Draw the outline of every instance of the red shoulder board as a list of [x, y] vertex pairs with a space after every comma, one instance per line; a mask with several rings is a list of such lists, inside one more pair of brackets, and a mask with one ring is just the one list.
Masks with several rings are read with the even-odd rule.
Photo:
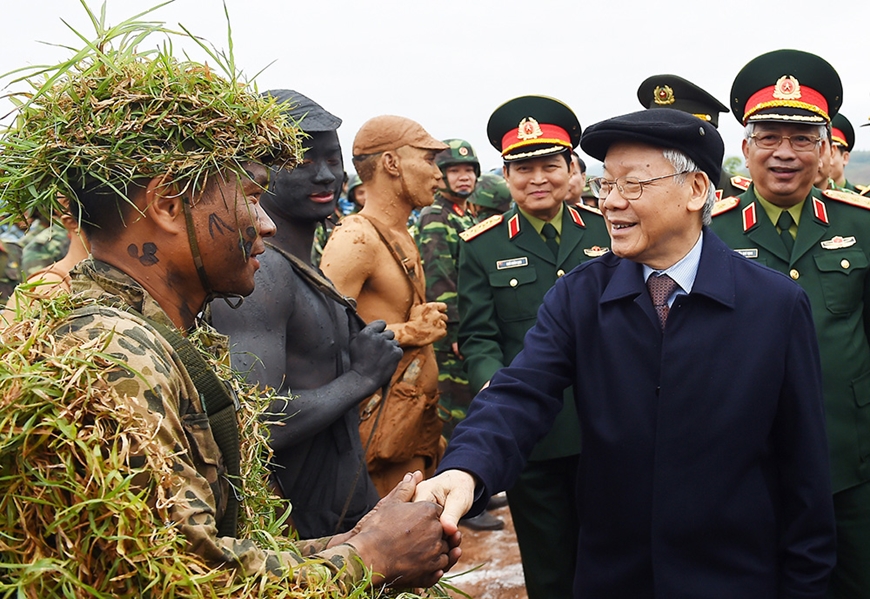
[[870, 211], [870, 197], [860, 195], [850, 192], [827, 190], [822, 193], [827, 198], [866, 209]]
[[566, 206], [568, 212], [571, 217], [572, 221], [577, 225], [581, 227], [585, 228], [585, 224], [582, 219], [579, 213], [574, 208], [570, 206]]
[[520, 229], [519, 214], [514, 214], [509, 220], [508, 222], [509, 238], [512, 239], [519, 233]]
[[813, 197], [812, 202], [813, 212], [816, 219], [825, 224], [829, 224], [829, 221], [825, 204], [820, 199]]
[[[733, 209], [740, 204], [739, 198], [732, 196], [715, 202], [712, 211], [712, 216], [717, 216]], [[717, 190], [718, 194], [722, 192]]]
[[484, 232], [500, 224], [503, 220], [503, 215], [499, 214], [496, 214], [475, 225], [464, 231], [459, 233], [460, 238], [467, 242]]
[[746, 191], [749, 187], [752, 181], [751, 179], [746, 177], [740, 176], [733, 176], [730, 180], [731, 184], [739, 189]]
[[756, 209], [756, 203], [754, 202], [743, 209], [742, 214], [744, 232], [748, 231], [754, 227], [758, 224]]

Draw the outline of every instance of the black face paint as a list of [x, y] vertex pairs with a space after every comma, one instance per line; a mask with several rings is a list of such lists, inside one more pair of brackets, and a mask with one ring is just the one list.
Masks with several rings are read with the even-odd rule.
[[244, 255], [246, 260], [250, 258], [253, 244], [257, 237], [257, 231], [253, 226], [246, 228], [246, 234], [249, 240], [244, 242], [243, 247]]
[[223, 229], [226, 229], [227, 232], [231, 232], [232, 228], [225, 223], [220, 217], [213, 213], [211, 213], [208, 220], [209, 226], [209, 234], [213, 240], [215, 236], [215, 231], [219, 234], [223, 235], [224, 233]]
[[132, 257], [139, 260], [141, 265], [148, 267], [156, 265], [159, 261], [159, 259], [156, 255], [158, 248], [154, 243], [148, 242], [143, 244], [143, 252], [140, 257], [138, 249], [135, 244], [130, 244], [127, 249], [128, 254]]

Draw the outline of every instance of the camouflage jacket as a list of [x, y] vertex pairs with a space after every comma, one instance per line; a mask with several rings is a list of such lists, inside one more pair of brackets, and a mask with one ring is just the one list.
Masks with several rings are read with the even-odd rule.
[[63, 258], [67, 253], [70, 243], [69, 235], [65, 227], [59, 224], [54, 224], [26, 238], [22, 241], [23, 250], [21, 260], [21, 269], [23, 273], [23, 280]]
[[459, 233], [473, 226], [478, 221], [467, 211], [463, 211], [453, 202], [437, 194], [434, 203], [421, 211], [416, 239], [420, 253], [426, 280], [426, 300], [447, 303], [448, 329], [447, 336], [435, 344], [436, 349], [449, 351], [451, 344], [458, 341], [458, 325], [459, 321], [457, 288], [459, 240]]
[[[338, 574], [337, 584], [350, 586], [363, 579], [365, 572], [356, 550], [349, 543], [326, 549], [329, 538], [299, 542], [300, 554], [262, 549], [251, 540], [217, 536], [216, 522], [222, 515], [230, 491], [220, 450], [212, 434], [208, 418], [197, 390], [180, 358], [168, 341], [136, 314], [126, 310], [131, 308], [153, 321], [172, 327], [173, 323], [152, 297], [134, 279], [104, 262], [87, 258], [73, 270], [73, 292], [83, 299], [95, 299], [101, 308], [98, 314], [81, 315], [74, 313], [58, 330], [86, 341], [112, 332], [105, 350], [118, 358], [126, 367], [118, 366], [113, 381], [114, 387], [153, 423], [155, 437], [160, 443], [173, 446], [175, 455], [172, 518], [188, 541], [190, 550], [215, 567], [235, 567], [245, 575], [268, 573], [279, 576], [291, 576], [300, 584], [315, 580], [322, 581]], [[226, 358], [227, 338], [208, 328], [203, 338], [210, 340], [209, 351]]]

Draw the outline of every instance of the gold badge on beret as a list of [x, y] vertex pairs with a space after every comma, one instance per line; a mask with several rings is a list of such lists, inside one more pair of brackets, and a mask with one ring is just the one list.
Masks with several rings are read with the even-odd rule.
[[795, 77], [788, 75], [789, 76], [784, 75], [777, 80], [773, 94], [773, 97], [782, 100], [795, 100], [801, 98], [801, 93], [799, 81]]
[[674, 103], [675, 101], [673, 90], [670, 86], [664, 85], [666, 86], [657, 86], [654, 90], [654, 102], [658, 105], [669, 105]]
[[517, 137], [522, 140], [527, 140], [539, 138], [544, 134], [538, 122], [533, 117], [526, 117], [521, 120], [518, 127]]

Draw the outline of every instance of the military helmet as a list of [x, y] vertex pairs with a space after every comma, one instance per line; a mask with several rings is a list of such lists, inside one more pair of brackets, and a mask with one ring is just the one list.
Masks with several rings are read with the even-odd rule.
[[508, 186], [504, 178], [500, 175], [493, 173], [483, 173], [480, 178], [474, 192], [469, 199], [469, 202], [502, 213], [506, 212], [510, 207], [512, 199]]
[[359, 176], [355, 173], [350, 175], [348, 180], [346, 194], [347, 199], [352, 202], [356, 204], [355, 189], [360, 186], [362, 182]]
[[460, 164], [470, 164], [474, 167], [476, 176], [480, 178], [480, 165], [473, 148], [469, 142], [461, 139], [447, 139], [442, 141], [450, 147], [438, 153], [435, 158], [436, 163], [443, 174], [448, 166]]

